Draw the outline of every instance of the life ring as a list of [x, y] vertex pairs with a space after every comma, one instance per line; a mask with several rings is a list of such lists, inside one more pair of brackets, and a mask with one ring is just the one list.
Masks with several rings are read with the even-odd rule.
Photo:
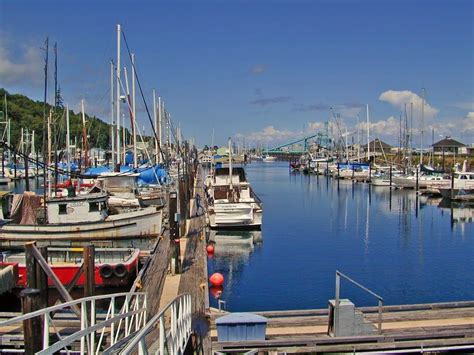
[[107, 279], [113, 276], [114, 271], [110, 265], [109, 264], [105, 264], [100, 268], [99, 272], [100, 276], [104, 279]]
[[119, 278], [123, 278], [127, 276], [128, 272], [124, 264], [118, 263], [120, 264], [115, 265], [114, 270], [114, 275]]

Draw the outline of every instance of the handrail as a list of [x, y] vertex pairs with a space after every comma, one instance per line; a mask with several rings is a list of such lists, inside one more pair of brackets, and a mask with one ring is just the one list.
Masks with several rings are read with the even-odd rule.
[[[139, 354], [148, 354], [145, 342], [145, 336], [154, 328], [159, 321], [159, 354], [164, 355], [164, 346], [167, 339], [171, 337], [171, 341], [180, 341], [179, 336], [180, 335], [187, 340], [191, 332], [191, 294], [180, 294], [166, 305], [160, 312], [150, 319], [147, 323], [134, 337], [120, 353], [123, 354], [131, 354], [138, 345], [139, 347]], [[165, 312], [171, 308], [171, 325], [170, 334], [165, 334]], [[186, 343], [182, 344], [174, 344], [173, 348], [180, 348], [182, 352]], [[182, 322], [184, 323], [185, 329], [180, 328]]]
[[382, 332], [382, 321], [383, 303], [384, 301], [382, 297], [367, 288], [346, 275], [336, 269], [335, 304], [334, 325], [334, 333], [337, 337], [338, 322], [339, 324], [338, 314], [340, 302], [340, 278], [342, 277], [370, 294], [375, 297], [378, 301], [378, 333], [381, 334]]
[[32, 318], [54, 311], [60, 310], [75, 305], [90, 301], [94, 301], [111, 298], [124, 297], [128, 296], [130, 297], [135, 296], [146, 295], [146, 293], [142, 292], [128, 293], [130, 292], [123, 292], [120, 293], [101, 295], [87, 297], [64, 303], [63, 303], [39, 310], [32, 312], [3, 321], [0, 321], [0, 327], [9, 325]]

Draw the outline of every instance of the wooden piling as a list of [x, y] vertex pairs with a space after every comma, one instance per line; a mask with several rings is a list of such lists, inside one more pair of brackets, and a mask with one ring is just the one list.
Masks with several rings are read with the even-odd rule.
[[[40, 292], [40, 304], [42, 308], [48, 307], [48, 293], [49, 289], [48, 284], [48, 277], [42, 268], [38, 265], [35, 259], [36, 267], [36, 287]], [[47, 247], [43, 246], [38, 248], [39, 251], [45, 260], [48, 260], [48, 251]]]
[[85, 278], [84, 291], [84, 297], [94, 296], [95, 292], [95, 249], [94, 245], [87, 245], [89, 246], [84, 246], [83, 251], [83, 256], [84, 274]]
[[[43, 329], [43, 323], [40, 316], [32, 318], [23, 321], [24, 348], [25, 354], [30, 355], [42, 350]], [[25, 314], [33, 312], [41, 309], [41, 299], [40, 290], [35, 288], [26, 288], [20, 292], [22, 308], [22, 313]]]
[[177, 201], [178, 197], [176, 192], [173, 191], [169, 193], [168, 197], [169, 215], [170, 239], [172, 243], [171, 250], [171, 273], [179, 273], [179, 243], [173, 242], [179, 239], [179, 228], [177, 210]]
[[416, 170], [416, 184], [415, 188], [417, 192], [419, 189], [419, 173], [417, 168]]

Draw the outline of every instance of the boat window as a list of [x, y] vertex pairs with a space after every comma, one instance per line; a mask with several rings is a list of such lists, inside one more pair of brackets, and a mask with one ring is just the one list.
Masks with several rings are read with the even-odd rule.
[[67, 204], [59, 204], [59, 213], [60, 215], [65, 214], [67, 214]]
[[99, 203], [97, 202], [90, 202], [89, 205], [89, 212], [92, 212], [99, 211]]
[[466, 175], [462, 175], [461, 174], [460, 179], [465, 180], [467, 180], [467, 176]]

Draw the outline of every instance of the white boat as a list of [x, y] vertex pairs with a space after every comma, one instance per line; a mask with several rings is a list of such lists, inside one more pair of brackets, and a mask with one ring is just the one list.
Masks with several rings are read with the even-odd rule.
[[[373, 175], [371, 179], [371, 184], [374, 186], [390, 186], [390, 177], [385, 175]], [[392, 179], [392, 186], [396, 186], [395, 185]]]
[[[418, 189], [437, 188], [441, 182], [442, 184], [450, 181], [441, 175], [420, 175], [418, 178]], [[415, 175], [402, 175], [398, 176], [393, 176], [392, 181], [397, 187], [402, 188], [416, 188], [417, 180]]]
[[474, 201], [474, 172], [454, 172], [454, 182], [453, 187], [450, 179], [442, 184], [438, 184], [436, 187], [439, 191], [441, 195], [445, 198], [457, 200], [469, 200]]
[[[216, 168], [213, 174], [207, 179], [209, 199], [209, 220], [211, 228], [233, 228], [260, 229], [262, 222], [262, 203], [253, 191], [246, 177], [243, 167], [233, 167], [232, 160], [229, 158], [229, 167], [224, 167]], [[231, 151], [229, 142], [229, 153]]]
[[263, 156], [262, 161], [267, 163], [271, 162], [275, 162], [277, 159], [276, 157], [268, 155], [264, 156], [264, 158]]
[[[149, 237], [155, 237], [161, 235], [162, 212], [155, 207], [141, 208], [132, 211], [115, 214], [109, 214], [107, 199], [107, 194], [101, 193], [94, 193], [78, 196], [58, 197], [46, 199], [46, 209], [42, 203], [42, 197], [31, 193], [26, 193], [16, 196], [11, 204], [10, 216], [0, 215], [0, 241], [29, 241], [34, 240], [38, 241], [63, 240], [73, 241], [104, 240]], [[9, 204], [8, 199], [3, 199]], [[45, 222], [45, 211], [47, 218]]]

